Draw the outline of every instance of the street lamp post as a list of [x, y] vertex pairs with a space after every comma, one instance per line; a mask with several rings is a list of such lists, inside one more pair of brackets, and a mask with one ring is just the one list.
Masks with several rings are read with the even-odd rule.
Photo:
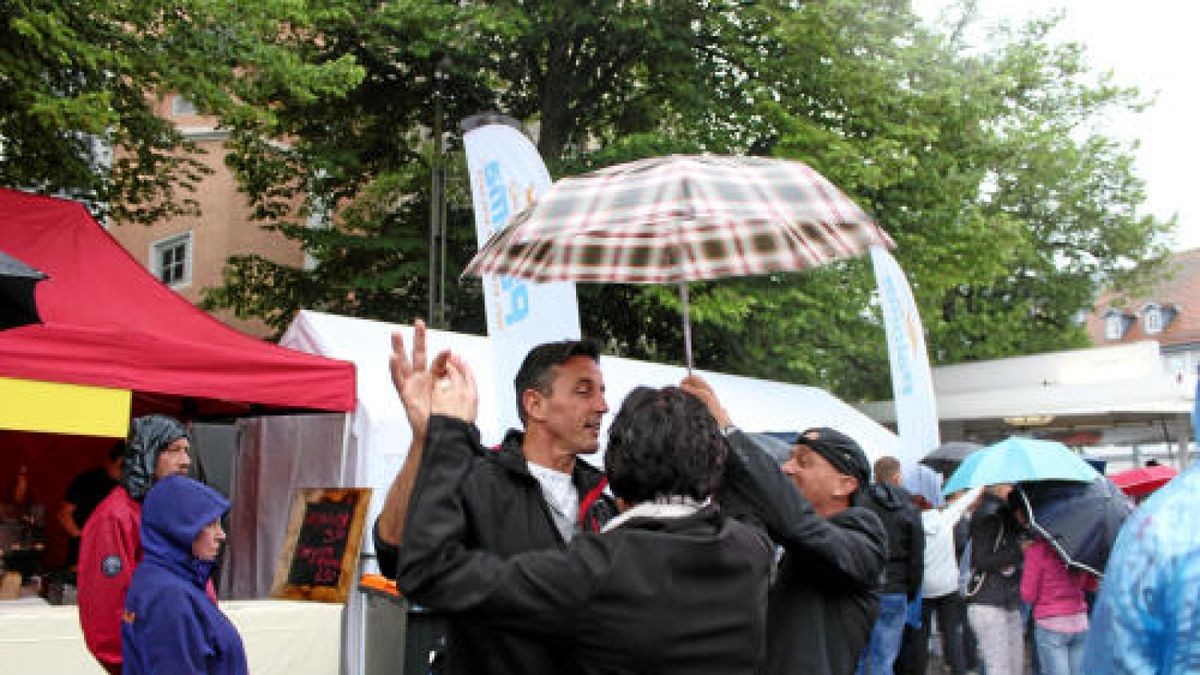
[[447, 328], [445, 295], [446, 251], [447, 245], [446, 229], [445, 176], [443, 150], [443, 90], [451, 60], [444, 55], [438, 62], [435, 69], [433, 98], [434, 108], [432, 133], [430, 224], [429, 271], [429, 306], [427, 316], [432, 327]]

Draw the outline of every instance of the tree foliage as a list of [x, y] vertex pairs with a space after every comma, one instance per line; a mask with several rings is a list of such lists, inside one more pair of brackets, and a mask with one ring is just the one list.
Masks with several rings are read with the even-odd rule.
[[[269, 131], [273, 128], [273, 108], [250, 104], [244, 96], [251, 91], [269, 91], [283, 100], [331, 100], [356, 83], [361, 73], [348, 54], [320, 62], [305, 61], [288, 44], [294, 36], [312, 35], [311, 25], [322, 18], [302, 3], [280, 0], [233, 3], [222, 0], [116, 0], [32, 2], [0, 0], [0, 184], [54, 193], [65, 192], [89, 200], [103, 216], [109, 213], [119, 221], [148, 223], [195, 207], [186, 194], [206, 172], [195, 151], [171, 122], [155, 115], [154, 104], [168, 94], [182, 94], [208, 115]], [[113, 149], [111, 162], [104, 159]]]
[[[1133, 265], [1163, 255], [1162, 237], [1172, 225], [1139, 214], [1144, 187], [1132, 170], [1131, 150], [1091, 128], [1107, 111], [1139, 107], [1138, 93], [1091, 71], [1080, 48], [1046, 41], [1053, 20], [1035, 22], [998, 37], [984, 49], [967, 49], [956, 26], [944, 31], [920, 22], [899, 0], [828, 0], [817, 2], [690, 0], [567, 2], [560, 0], [501, 0], [481, 4], [411, 0], [378, 5], [331, 1], [318, 38], [292, 41], [300, 61], [331, 62], [350, 57], [366, 71], [362, 83], [338, 103], [247, 95], [247, 102], [270, 103], [275, 126], [236, 125], [236, 168], [264, 223], [302, 241], [317, 263], [309, 270], [286, 269], [261, 258], [235, 258], [210, 302], [264, 318], [281, 329], [300, 306], [405, 322], [426, 312], [431, 142], [438, 108], [449, 121], [489, 107], [519, 117], [537, 129], [538, 146], [555, 176], [640, 157], [677, 152], [751, 153], [800, 159], [812, 165], [873, 213], [897, 242], [896, 256], [906, 269], [924, 319], [932, 361], [942, 363], [1080, 346], [1086, 339], [1075, 318], [1105, 282], [1130, 282], [1154, 267]], [[807, 272], [693, 285], [692, 310], [697, 360], [704, 367], [821, 385], [849, 397], [888, 395], [885, 343], [868, 262], [854, 259]], [[580, 286], [583, 327], [621, 354], [677, 362], [683, 358], [677, 296], [671, 287]], [[457, 129], [447, 123], [452, 232], [451, 279], [474, 249]], [[477, 282], [463, 280], [452, 287], [450, 328], [479, 332], [483, 322]], [[297, 226], [298, 218], [321, 221], [322, 227]]]

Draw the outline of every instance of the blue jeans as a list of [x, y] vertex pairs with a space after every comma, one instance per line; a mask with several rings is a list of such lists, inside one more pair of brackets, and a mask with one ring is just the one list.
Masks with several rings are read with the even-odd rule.
[[1083, 655], [1086, 632], [1072, 633], [1062, 633], [1046, 629], [1039, 625], [1035, 625], [1035, 639], [1042, 675], [1081, 675]]
[[890, 675], [894, 673], [893, 666], [900, 647], [908, 606], [906, 594], [881, 594], [880, 614], [873, 628], [866, 650], [859, 660], [857, 671], [857, 675]]

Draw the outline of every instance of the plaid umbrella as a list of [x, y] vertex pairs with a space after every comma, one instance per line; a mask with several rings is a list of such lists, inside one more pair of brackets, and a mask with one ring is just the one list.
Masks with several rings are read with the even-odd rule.
[[493, 235], [464, 270], [464, 275], [498, 274], [541, 282], [562, 281], [634, 283], [679, 283], [684, 309], [684, 326], [689, 369], [691, 361], [686, 282], [800, 270], [865, 253], [871, 245], [895, 246], [889, 236], [862, 210], [831, 183], [802, 162], [756, 157], [674, 155], [635, 161], [559, 180], [505, 228]]

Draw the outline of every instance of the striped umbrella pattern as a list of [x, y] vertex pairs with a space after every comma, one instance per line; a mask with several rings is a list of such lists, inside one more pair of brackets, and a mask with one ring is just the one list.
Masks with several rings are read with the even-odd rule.
[[704, 155], [674, 155], [635, 161], [560, 180], [484, 245], [464, 270], [464, 276], [503, 275], [541, 282], [562, 281], [666, 284], [802, 270], [865, 253], [871, 245], [894, 247], [892, 239], [865, 212], [825, 178], [802, 162], [759, 157]]

